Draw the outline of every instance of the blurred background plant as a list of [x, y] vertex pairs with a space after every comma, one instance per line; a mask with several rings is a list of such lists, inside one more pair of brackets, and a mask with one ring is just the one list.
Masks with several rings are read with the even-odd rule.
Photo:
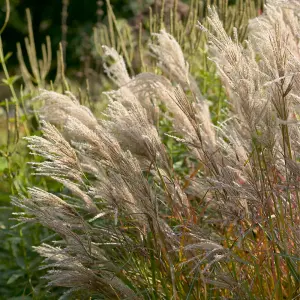
[[[102, 66], [104, 53], [101, 45], [113, 46], [124, 57], [130, 74], [134, 75], [142, 71], [162, 73], [149, 54], [147, 45], [154, 37], [150, 34], [165, 29], [176, 38], [183, 50], [190, 67], [190, 72], [195, 81], [194, 85], [211, 104], [212, 119], [216, 125], [223, 120], [227, 108], [226, 95], [216, 71], [215, 65], [207, 59], [206, 36], [193, 25], [199, 20], [206, 25], [207, 5], [216, 5], [227, 33], [232, 34], [233, 27], [237, 27], [241, 41], [246, 35], [248, 20], [261, 13], [263, 8], [263, 1], [238, 0], [234, 1], [219, 0], [187, 1], [166, 0], [158, 1], [94, 1], [84, 2], [75, 0], [51, 1], [22, 0], [0, 1], [0, 22], [6, 25], [1, 35], [0, 52], [1, 69], [0, 76], [2, 82], [0, 90], [0, 237], [2, 241], [0, 248], [0, 299], [57, 299], [61, 293], [60, 289], [51, 289], [51, 294], [45, 287], [45, 282], [42, 278], [45, 272], [40, 269], [41, 259], [31, 248], [53, 237], [54, 233], [38, 225], [27, 224], [14, 228], [10, 228], [17, 222], [10, 220], [12, 213], [20, 210], [10, 205], [10, 196], [21, 192], [26, 194], [26, 187], [37, 186], [57, 194], [63, 191], [63, 187], [51, 179], [33, 177], [26, 163], [33, 160], [22, 137], [30, 135], [40, 135], [39, 121], [36, 113], [42, 105], [34, 99], [41, 89], [50, 89], [58, 92], [71, 91], [79, 99], [80, 103], [86, 105], [100, 118], [107, 101], [101, 96], [102, 92], [114, 88], [116, 84], [107, 78]], [[173, 139], [165, 136], [164, 141], [173, 160], [175, 169], [184, 176], [188, 173], [186, 152], [183, 146], [178, 146]], [[163, 132], [169, 132], [172, 125], [168, 119], [160, 119], [160, 127]], [[33, 158], [39, 162], [38, 157]]]

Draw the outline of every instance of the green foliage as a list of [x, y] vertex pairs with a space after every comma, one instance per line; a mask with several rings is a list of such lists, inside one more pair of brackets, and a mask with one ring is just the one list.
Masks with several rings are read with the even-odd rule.
[[[31, 176], [27, 162], [40, 159], [29, 154], [22, 137], [32, 135], [40, 135], [38, 118], [33, 111], [41, 105], [31, 100], [37, 95], [39, 88], [62, 92], [69, 90], [75, 93], [82, 103], [90, 107], [99, 115], [105, 105], [99, 95], [102, 91], [110, 89], [112, 85], [103, 77], [102, 68], [91, 81], [82, 83], [66, 76], [64, 50], [61, 44], [55, 57], [49, 38], [37, 51], [30, 12], [27, 10], [28, 29], [29, 35], [25, 43], [26, 52], [20, 43], [17, 47], [17, 55], [20, 66], [17, 76], [10, 74], [7, 66], [12, 53], [5, 54], [0, 38], [0, 60], [4, 74], [2, 82], [10, 91], [10, 96], [0, 101], [0, 108], [3, 113], [0, 118], [0, 238], [2, 242], [0, 246], [0, 299], [56, 299], [62, 294], [62, 290], [51, 289], [51, 293], [45, 286], [45, 281], [42, 277], [46, 271], [40, 269], [41, 259], [32, 248], [53, 237], [53, 233], [39, 225], [28, 224], [13, 228], [16, 223], [13, 219], [13, 213], [21, 211], [11, 206], [9, 197], [18, 193], [26, 193], [26, 187], [37, 186], [55, 193], [61, 193], [62, 186], [52, 181]], [[204, 96], [211, 102], [212, 119], [215, 124], [224, 120], [225, 116], [224, 111], [227, 107], [225, 93], [214, 66], [207, 58], [207, 52], [204, 47], [207, 39], [191, 25], [198, 19], [204, 20], [206, 2], [190, 1], [191, 8], [187, 18], [179, 20], [174, 7], [166, 14], [163, 9], [159, 13], [150, 12], [149, 17], [144, 18], [139, 31], [134, 30], [124, 19], [118, 19], [117, 3], [107, 1], [107, 25], [97, 26], [94, 31], [94, 44], [89, 55], [95, 59], [96, 53], [103, 55], [101, 45], [114, 46], [124, 56], [131, 75], [144, 71], [162, 72], [151, 62], [146, 64], [147, 55], [145, 45], [151, 38], [150, 34], [164, 28], [175, 35], [184, 51], [190, 66], [190, 70]], [[187, 154], [186, 147], [164, 133], [170, 133], [172, 126], [170, 119], [162, 117], [159, 121], [160, 134], [171, 158], [174, 171], [183, 179], [191, 174], [191, 167], [196, 163]], [[148, 251], [144, 261], [138, 259], [133, 254], [133, 262], [148, 281], [153, 291], [151, 295], [145, 293], [144, 298], [158, 299], [158, 282], [163, 285], [165, 299], [171, 299], [170, 286], [164, 283], [164, 274], [159, 267], [159, 253]], [[220, 10], [229, 33], [238, 22], [240, 33], [245, 34], [245, 22], [257, 13], [251, 1], [246, 1], [249, 7], [247, 11], [242, 8], [243, 1], [237, 1], [237, 10], [243, 12], [240, 17], [235, 8], [225, 5], [226, 1], [221, 1]], [[190, 278], [184, 278], [191, 286], [190, 290], [178, 281], [178, 289], [188, 298], [201, 299], [200, 290], [191, 291], [195, 281]], [[12, 26], [21, 31], [25, 28], [19, 17], [13, 13]], [[125, 2], [131, 11], [141, 11], [136, 1]], [[154, 237], [149, 235], [145, 240], [148, 249], [154, 248]], [[210, 295], [206, 298], [221, 296], [208, 287]], [[70, 45], [77, 45], [81, 39], [78, 34]], [[18, 0], [11, 2], [12, 9], [18, 5]], [[77, 57], [83, 52], [74, 46]], [[128, 279], [126, 283], [134, 289], [133, 283]], [[180, 278], [180, 267], [175, 275]], [[52, 75], [55, 67], [57, 71], [56, 77]], [[119, 254], [130, 257], [128, 253]], [[92, 28], [88, 23], [87, 28]]]

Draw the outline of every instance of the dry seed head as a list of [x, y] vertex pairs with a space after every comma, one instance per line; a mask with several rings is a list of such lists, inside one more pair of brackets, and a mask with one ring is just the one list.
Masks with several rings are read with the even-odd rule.
[[154, 33], [153, 35], [156, 39], [156, 41], [149, 44], [149, 48], [158, 61], [158, 64], [162, 69], [165, 72], [174, 80], [186, 86], [189, 82], [189, 69], [188, 64], [185, 59], [182, 51], [180, 46], [173, 36], [168, 33], [164, 30], [162, 30], [158, 33]]
[[[104, 66], [104, 70], [107, 75], [116, 85], [120, 87], [128, 83], [131, 79], [127, 71], [125, 62], [122, 56], [118, 54], [118, 53], [114, 48], [110, 48], [106, 46], [102, 46], [104, 53], [103, 57], [104, 61], [103, 66]], [[109, 64], [108, 60], [113, 60], [113, 62]]]

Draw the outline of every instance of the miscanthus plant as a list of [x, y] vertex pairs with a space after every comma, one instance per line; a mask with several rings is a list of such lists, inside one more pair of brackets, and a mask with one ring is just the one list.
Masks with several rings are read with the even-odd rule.
[[[40, 112], [43, 137], [34, 136], [26, 138], [33, 153], [42, 157], [45, 161], [33, 163], [36, 176], [47, 176], [65, 186], [60, 195], [32, 187], [25, 194], [13, 199], [14, 204], [25, 210], [16, 217], [22, 222], [38, 222], [54, 231], [57, 235], [53, 243], [39, 245], [36, 249], [44, 258], [49, 286], [67, 287], [66, 297], [79, 292], [82, 298], [112, 299], [296, 299], [300, 293], [300, 235], [299, 160], [300, 156], [299, 97], [300, 86], [299, 21], [300, 5], [298, 1], [275, 1], [266, 3], [263, 15], [250, 21], [247, 40], [241, 44], [235, 30], [232, 39], [227, 35], [214, 8], [209, 10], [208, 29], [199, 23], [197, 27], [208, 35], [210, 57], [216, 65], [227, 95], [229, 108], [224, 122], [215, 124], [211, 121], [210, 108], [189, 72], [189, 66], [175, 38], [163, 30], [155, 34], [148, 48], [162, 74], [142, 73], [133, 77], [128, 74], [125, 62], [115, 49], [103, 46], [106, 74], [118, 85], [118, 89], [106, 93], [109, 103], [102, 119], [98, 119], [70, 93], [63, 94], [44, 90], [37, 97], [45, 103]], [[165, 142], [170, 140], [185, 153], [182, 173], [176, 167], [176, 157]], [[164, 119], [172, 126], [166, 134]]]

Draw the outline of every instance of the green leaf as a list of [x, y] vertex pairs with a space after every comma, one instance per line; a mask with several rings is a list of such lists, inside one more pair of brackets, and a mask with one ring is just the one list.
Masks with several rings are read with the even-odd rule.
[[4, 171], [7, 167], [7, 161], [4, 157], [0, 157], [0, 172]]
[[13, 52], [9, 52], [5, 55], [4, 59], [4, 63], [5, 62], [12, 56]]
[[24, 275], [21, 273], [17, 273], [19, 274], [14, 274], [8, 279], [7, 284], [11, 284], [15, 282], [18, 278], [22, 277]]
[[19, 75], [15, 75], [15, 76], [10, 77], [6, 79], [2, 79], [2, 82], [7, 85], [9, 86], [14, 84], [20, 77]]

